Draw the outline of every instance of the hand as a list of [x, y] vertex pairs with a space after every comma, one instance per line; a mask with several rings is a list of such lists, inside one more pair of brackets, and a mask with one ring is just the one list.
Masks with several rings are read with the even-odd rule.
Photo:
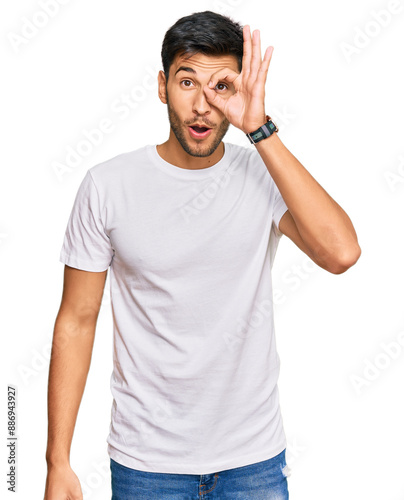
[[65, 465], [63, 466], [49, 466], [46, 480], [44, 500], [83, 500], [83, 495], [80, 483], [78, 478], [69, 465]]
[[[261, 47], [259, 30], [255, 30], [251, 38], [250, 28], [247, 24], [243, 29], [243, 48], [242, 71], [238, 73], [228, 68], [220, 70], [213, 74], [208, 86], [204, 86], [204, 91], [208, 102], [220, 110], [231, 124], [240, 129], [246, 134], [254, 131], [266, 123], [265, 102], [265, 85], [269, 66], [273, 51], [271, 46], [267, 48], [263, 59], [261, 62]], [[233, 84], [236, 92], [228, 98], [223, 97], [213, 90], [219, 81]]]

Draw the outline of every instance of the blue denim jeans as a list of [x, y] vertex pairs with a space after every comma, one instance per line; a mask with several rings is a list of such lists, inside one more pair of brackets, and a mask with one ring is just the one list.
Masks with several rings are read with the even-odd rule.
[[286, 449], [276, 456], [267, 460], [249, 465], [204, 475], [181, 474], [146, 472], [126, 467], [110, 459], [112, 494], [112, 500], [289, 500], [287, 478], [289, 474], [285, 457]]

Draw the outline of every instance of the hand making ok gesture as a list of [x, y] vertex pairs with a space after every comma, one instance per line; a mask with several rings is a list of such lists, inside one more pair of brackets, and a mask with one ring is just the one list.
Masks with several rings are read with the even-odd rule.
[[[231, 124], [240, 129], [247, 134], [256, 130], [266, 122], [265, 103], [265, 85], [269, 66], [273, 51], [271, 46], [267, 48], [263, 60], [261, 60], [261, 46], [259, 30], [255, 30], [251, 37], [250, 28], [247, 24], [243, 29], [243, 48], [242, 71], [238, 73], [228, 68], [224, 68], [213, 74], [208, 86], [204, 86], [204, 91], [208, 102], [220, 110]], [[213, 90], [219, 81], [232, 83], [235, 89], [235, 93], [226, 99]]]

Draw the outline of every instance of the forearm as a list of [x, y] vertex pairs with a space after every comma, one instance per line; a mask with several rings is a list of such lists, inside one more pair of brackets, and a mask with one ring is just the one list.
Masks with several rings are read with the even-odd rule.
[[276, 132], [270, 137], [257, 143], [255, 147], [262, 158], [269, 172], [277, 186], [293, 218], [302, 239], [312, 253], [322, 260], [328, 255], [338, 255], [356, 252], [359, 247], [355, 230], [350, 219], [343, 209], [337, 204], [294, 156], [282, 143]]
[[91, 355], [94, 341], [95, 325], [93, 321], [80, 321], [65, 315], [58, 317], [55, 323], [49, 372], [48, 395], [48, 440], [46, 454], [46, 458], [48, 465], [69, 463], [72, 438], [79, 408], [86, 382], [91, 360]]

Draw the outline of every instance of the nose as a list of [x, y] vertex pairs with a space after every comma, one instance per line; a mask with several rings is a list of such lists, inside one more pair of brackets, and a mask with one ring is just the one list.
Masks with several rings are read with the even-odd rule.
[[206, 114], [210, 114], [211, 108], [207, 100], [202, 88], [197, 92], [196, 91], [195, 98], [193, 104], [193, 111], [197, 114], [201, 116]]

